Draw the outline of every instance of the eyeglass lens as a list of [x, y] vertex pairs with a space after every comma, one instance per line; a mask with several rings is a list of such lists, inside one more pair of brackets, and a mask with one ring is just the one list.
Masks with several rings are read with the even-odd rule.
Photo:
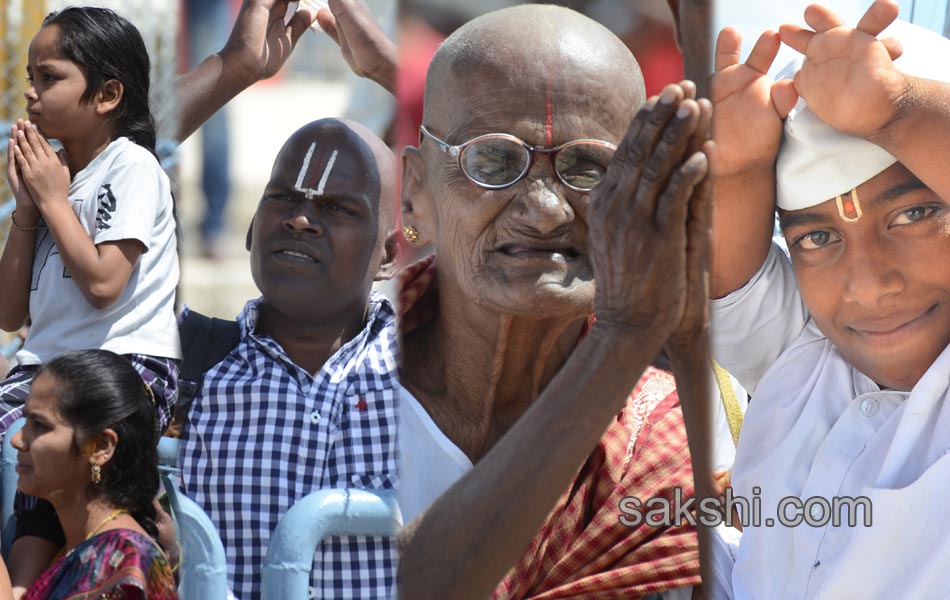
[[[467, 146], [460, 155], [462, 169], [477, 183], [489, 186], [503, 186], [511, 184], [518, 180], [527, 169], [530, 156], [528, 149], [514, 140], [498, 137], [479, 140]], [[583, 142], [577, 142], [565, 146], [556, 154], [555, 169], [564, 183], [577, 189], [590, 190], [603, 178], [614, 151], [602, 145]]]

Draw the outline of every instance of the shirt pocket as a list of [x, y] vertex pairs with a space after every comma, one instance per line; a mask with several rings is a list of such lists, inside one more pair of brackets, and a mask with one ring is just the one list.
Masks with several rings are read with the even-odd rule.
[[397, 391], [392, 387], [375, 385], [371, 382], [357, 382], [349, 387], [345, 393], [334, 455], [339, 471], [335, 479], [346, 487], [353, 487], [365, 489], [392, 489], [396, 484], [396, 475], [398, 471], [397, 444], [398, 423], [397, 416]]

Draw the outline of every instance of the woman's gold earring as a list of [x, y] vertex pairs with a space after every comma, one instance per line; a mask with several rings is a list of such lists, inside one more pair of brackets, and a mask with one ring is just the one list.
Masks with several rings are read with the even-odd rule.
[[92, 483], [97, 485], [101, 483], [102, 479], [101, 468], [98, 464], [93, 464], [91, 468], [91, 479]]
[[404, 236], [409, 243], [413, 244], [417, 244], [420, 239], [418, 230], [414, 226], [410, 225], [405, 225], [403, 228], [403, 232]]

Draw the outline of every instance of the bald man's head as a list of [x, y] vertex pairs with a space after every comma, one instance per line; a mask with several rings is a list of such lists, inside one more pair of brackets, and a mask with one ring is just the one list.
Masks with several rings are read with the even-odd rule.
[[267, 301], [289, 304], [311, 303], [316, 312], [323, 314], [339, 309], [339, 304], [365, 304], [374, 278], [391, 258], [387, 241], [394, 219], [395, 158], [387, 146], [373, 133], [361, 125], [337, 119], [322, 119], [305, 125], [292, 134], [280, 150], [248, 233], [247, 245], [251, 253], [252, 276]]
[[[301, 187], [306, 189], [306, 184], [312, 180], [319, 184], [323, 174], [318, 179], [315, 171], [327, 165], [335, 150], [339, 159], [342, 152], [348, 161], [366, 166], [359, 179], [368, 192], [378, 199], [381, 231], [386, 232], [393, 227], [396, 166], [394, 154], [376, 134], [360, 123], [336, 118], [327, 118], [311, 122], [301, 127], [290, 136], [280, 150], [272, 168], [271, 181], [286, 179], [288, 173], [293, 173], [296, 181], [305, 167], [309, 172], [303, 176]], [[341, 167], [335, 160], [332, 168], [328, 170], [324, 190], [333, 172]], [[305, 161], [309, 152], [310, 162]]]
[[622, 135], [633, 116], [644, 100], [644, 85], [639, 66], [630, 52], [616, 36], [600, 24], [570, 9], [549, 5], [526, 4], [492, 12], [468, 22], [449, 37], [434, 56], [427, 77], [423, 122], [431, 129], [440, 129], [455, 116], [500, 89], [513, 89], [522, 94], [539, 96], [545, 103], [552, 90], [562, 88], [576, 93], [580, 86], [589, 97], [588, 109], [599, 112], [612, 105], [621, 107], [617, 120], [617, 140]]

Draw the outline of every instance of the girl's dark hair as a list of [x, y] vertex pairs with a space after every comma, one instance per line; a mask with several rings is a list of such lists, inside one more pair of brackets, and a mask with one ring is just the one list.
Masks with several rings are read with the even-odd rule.
[[127, 20], [109, 9], [92, 7], [70, 7], [58, 12], [50, 13], [43, 21], [43, 27], [54, 25], [59, 27], [58, 47], [61, 53], [84, 70], [87, 80], [87, 86], [80, 101], [89, 103], [104, 83], [114, 79], [123, 85], [123, 96], [112, 116], [117, 126], [116, 137], [124, 136], [155, 154], [156, 128], [149, 107], [149, 88], [150, 62], [147, 50], [139, 31]]
[[156, 514], [153, 501], [159, 489], [156, 419], [153, 401], [141, 377], [126, 358], [105, 350], [81, 350], [62, 354], [47, 363], [37, 372], [52, 377], [57, 390], [59, 414], [75, 431], [74, 445], [77, 451], [88, 441], [106, 429], [112, 429], [119, 439], [112, 457], [103, 467], [101, 484], [90, 484], [90, 493], [101, 495], [118, 508], [125, 508], [152, 537], [157, 539]]

